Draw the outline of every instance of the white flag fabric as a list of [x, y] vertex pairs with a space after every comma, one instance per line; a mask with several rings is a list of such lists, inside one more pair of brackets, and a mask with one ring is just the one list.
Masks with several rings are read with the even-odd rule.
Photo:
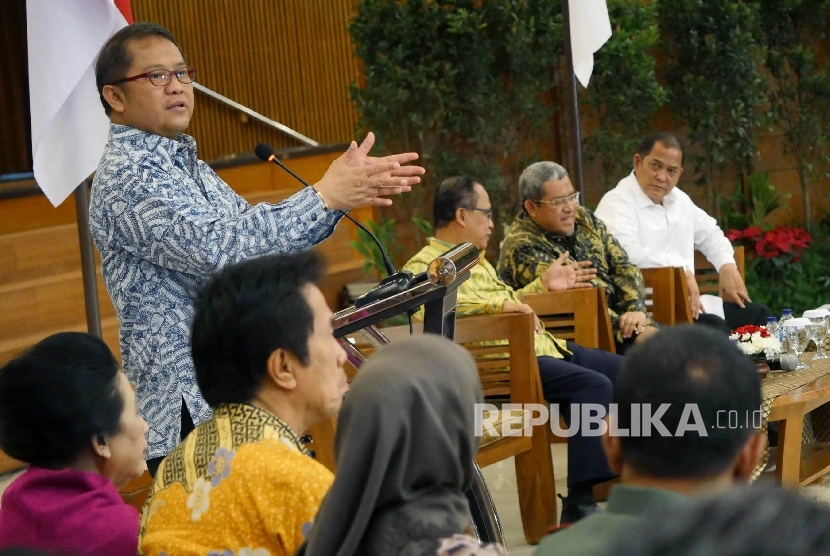
[[33, 163], [35, 179], [51, 203], [56, 206], [63, 202], [74, 189], [96, 169], [108, 139], [109, 121], [100, 102], [95, 82], [94, 65], [98, 52], [110, 36], [127, 24], [125, 17], [112, 0], [27, 0], [28, 55]]
[[611, 27], [606, 0], [569, 0], [570, 33], [574, 73], [582, 85], [587, 88], [592, 73], [594, 62], [593, 54], [611, 37]]

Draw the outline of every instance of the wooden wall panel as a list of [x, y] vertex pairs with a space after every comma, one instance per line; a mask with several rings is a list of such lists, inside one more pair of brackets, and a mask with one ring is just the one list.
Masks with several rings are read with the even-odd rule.
[[27, 67], [26, 12], [25, 0], [3, 0], [0, 21], [0, 60], [2, 60], [2, 79], [0, 79], [0, 109], [2, 113], [0, 120], [0, 174], [30, 171], [32, 166], [31, 151], [31, 135], [28, 103], [29, 93]]
[[[347, 27], [353, 2], [341, 0], [248, 0], [238, 3], [227, 0], [131, 0], [135, 21], [152, 21], [167, 27], [176, 37], [190, 64], [197, 68], [197, 82], [295, 130], [322, 144], [351, 141], [358, 118], [349, 97], [349, 84], [358, 78], [358, 69]], [[199, 141], [200, 158], [210, 160], [229, 153], [251, 151], [258, 142], [265, 141], [275, 148], [299, 145], [298, 141], [259, 122], [243, 118], [239, 112], [196, 91], [196, 109], [188, 132]]]

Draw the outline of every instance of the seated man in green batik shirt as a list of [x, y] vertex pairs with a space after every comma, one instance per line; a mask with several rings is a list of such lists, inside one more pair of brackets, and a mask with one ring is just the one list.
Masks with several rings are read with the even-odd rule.
[[646, 313], [644, 285], [641, 273], [630, 261], [625, 251], [607, 230], [604, 224], [590, 210], [579, 206], [579, 193], [575, 192], [565, 169], [558, 164], [546, 161], [534, 163], [524, 170], [518, 182], [523, 209], [511, 226], [502, 244], [498, 268], [500, 278], [514, 288], [519, 289], [534, 281], [564, 252], [570, 252], [571, 260], [595, 267], [597, 274], [591, 284], [605, 289], [618, 353], [624, 353], [631, 345], [644, 339], [657, 330], [657, 325]]

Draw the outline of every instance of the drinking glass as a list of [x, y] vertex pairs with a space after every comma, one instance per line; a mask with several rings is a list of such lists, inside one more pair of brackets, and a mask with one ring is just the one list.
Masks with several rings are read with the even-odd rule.
[[804, 326], [786, 326], [784, 335], [787, 340], [789, 347], [797, 357], [798, 363], [794, 370], [800, 370], [809, 369], [810, 366], [802, 362], [801, 358], [810, 340], [809, 325]]
[[828, 321], [830, 317], [812, 317], [810, 320], [809, 332], [810, 338], [816, 345], [816, 353], [813, 357], [814, 360], [819, 359], [826, 359], [830, 358], [825, 352], [824, 345], [824, 341], [828, 331]]

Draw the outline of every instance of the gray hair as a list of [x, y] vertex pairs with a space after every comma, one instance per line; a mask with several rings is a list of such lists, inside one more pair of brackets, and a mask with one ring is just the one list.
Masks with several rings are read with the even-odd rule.
[[564, 179], [568, 174], [567, 170], [562, 166], [556, 163], [548, 161], [541, 161], [530, 165], [523, 171], [519, 179], [519, 188], [522, 205], [527, 200], [539, 200], [543, 197], [544, 193], [543, 183], [551, 181]]

